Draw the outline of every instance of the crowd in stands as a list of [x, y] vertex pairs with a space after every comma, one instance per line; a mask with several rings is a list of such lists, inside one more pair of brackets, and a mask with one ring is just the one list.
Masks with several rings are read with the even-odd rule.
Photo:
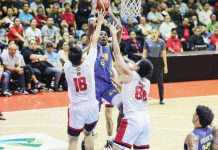
[[[21, 94], [34, 94], [45, 87], [54, 91], [67, 90], [67, 86], [63, 70], [63, 65], [68, 59], [68, 51], [70, 45], [77, 45], [84, 49], [89, 45], [86, 42], [87, 38], [88, 24], [88, 20], [91, 10], [91, 0], [4, 0], [0, 0], [0, 50], [1, 54], [0, 65], [0, 83], [1, 95], [7, 96], [11, 96], [11, 89], [17, 87]], [[120, 16], [121, 6], [121, 0], [111, 0], [111, 10], [114, 14], [122, 22], [123, 28], [122, 39], [120, 46], [123, 53], [133, 60], [138, 60], [138, 58], [143, 51], [143, 46], [145, 38], [150, 38], [150, 32], [152, 28], [157, 28], [160, 32], [161, 38], [165, 40], [168, 53], [176, 53], [186, 51], [211, 50], [218, 50], [218, 2], [214, 0], [142, 0], [141, 13], [141, 17], [133, 18]], [[108, 23], [111, 21], [108, 18]]]

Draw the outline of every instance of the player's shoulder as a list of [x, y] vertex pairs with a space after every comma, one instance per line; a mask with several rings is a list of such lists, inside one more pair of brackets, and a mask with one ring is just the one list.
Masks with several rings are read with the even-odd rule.
[[65, 70], [66, 69], [70, 67], [71, 65], [72, 67], [72, 63], [69, 61], [67, 61], [64, 65]]
[[192, 132], [189, 132], [186, 137], [186, 141], [189, 142], [193, 142], [191, 143], [196, 142], [200, 139]]

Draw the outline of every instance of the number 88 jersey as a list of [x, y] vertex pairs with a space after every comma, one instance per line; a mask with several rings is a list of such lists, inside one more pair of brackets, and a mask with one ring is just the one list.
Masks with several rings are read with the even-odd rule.
[[148, 79], [144, 78], [143, 79], [137, 74], [139, 73], [133, 72], [133, 77], [131, 82], [127, 84], [122, 84], [122, 88], [121, 92], [123, 105], [124, 110], [124, 114], [129, 113], [127, 112], [142, 111], [147, 111], [147, 107], [148, 101], [147, 103], [149, 93], [150, 91], [150, 82]]

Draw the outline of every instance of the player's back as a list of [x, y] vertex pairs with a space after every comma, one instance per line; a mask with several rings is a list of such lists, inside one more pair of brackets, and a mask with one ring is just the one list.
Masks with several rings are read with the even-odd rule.
[[96, 101], [95, 91], [95, 87], [94, 70], [95, 57], [97, 53], [95, 48], [91, 48], [90, 51], [90, 53], [95, 53], [93, 54], [89, 54], [81, 64], [82, 65], [74, 66], [69, 60], [66, 64], [65, 62], [64, 69], [66, 78], [68, 85], [68, 93], [71, 103], [76, 104], [89, 101]]
[[131, 82], [127, 84], [122, 84], [122, 90], [121, 90], [123, 106], [124, 110], [124, 114], [128, 113], [129, 112], [142, 111], [146, 111], [147, 109], [147, 101], [150, 90], [150, 82], [148, 79], [144, 78], [143, 79], [137, 74], [139, 73], [133, 72], [133, 77]]
[[212, 131], [212, 129], [208, 127], [204, 127], [206, 128], [200, 128], [194, 129], [193, 133], [197, 136], [199, 140], [198, 149], [201, 150], [210, 150], [211, 145], [213, 136]]
[[[197, 128], [192, 131], [192, 133], [194, 137], [192, 138], [197, 139], [198, 139], [198, 144], [197, 142], [194, 146], [193, 144], [193, 147], [197, 147], [198, 150], [210, 150], [211, 148], [213, 136], [212, 131], [212, 129], [208, 127], [204, 127], [206, 128]], [[184, 148], [186, 150], [188, 150], [188, 145], [186, 142]]]

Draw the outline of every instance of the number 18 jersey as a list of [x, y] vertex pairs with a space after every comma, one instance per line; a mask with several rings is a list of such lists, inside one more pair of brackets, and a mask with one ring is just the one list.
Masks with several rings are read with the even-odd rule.
[[74, 66], [69, 60], [64, 66], [64, 70], [66, 78], [68, 85], [68, 95], [70, 99], [71, 104], [77, 104], [90, 101], [96, 101], [97, 103], [95, 91], [95, 87], [94, 70], [95, 60], [97, 56], [97, 48], [91, 47], [88, 54], [85, 59], [81, 64], [82, 65]]
[[121, 92], [123, 105], [124, 110], [124, 114], [129, 113], [127, 112], [142, 111], [147, 111], [147, 103], [148, 97], [150, 90], [150, 82], [149, 80], [145, 78], [141, 79], [141, 77], [137, 74], [139, 73], [133, 72], [133, 77], [131, 82], [127, 84], [122, 84], [122, 88]]

